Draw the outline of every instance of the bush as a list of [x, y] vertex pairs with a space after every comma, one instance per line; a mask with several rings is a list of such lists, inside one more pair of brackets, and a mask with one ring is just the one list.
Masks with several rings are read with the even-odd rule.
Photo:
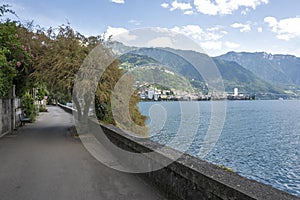
[[31, 95], [30, 95], [28, 91], [27, 93], [24, 94], [22, 98], [23, 102], [24, 110], [25, 115], [31, 119], [31, 121], [35, 121], [36, 115], [35, 111], [34, 100]]
[[39, 108], [39, 112], [48, 112], [47, 107], [46, 109], [46, 105], [41, 105]]

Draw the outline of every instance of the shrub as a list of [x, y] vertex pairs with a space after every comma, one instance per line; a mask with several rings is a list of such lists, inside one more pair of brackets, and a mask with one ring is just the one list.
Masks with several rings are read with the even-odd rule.
[[39, 112], [48, 112], [47, 107], [46, 109], [46, 105], [40, 105], [39, 110]]
[[31, 119], [31, 121], [35, 121], [36, 115], [34, 103], [34, 99], [32, 97], [29, 93], [30, 92], [26, 92], [23, 96], [22, 98], [23, 102], [24, 110], [25, 115]]

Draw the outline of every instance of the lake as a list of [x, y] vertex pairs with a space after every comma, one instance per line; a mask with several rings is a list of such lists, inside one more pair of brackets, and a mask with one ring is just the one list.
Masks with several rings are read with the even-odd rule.
[[[295, 195], [300, 196], [300, 101], [294, 100], [285, 101], [275, 100], [257, 100], [255, 101], [226, 101], [226, 116], [224, 126], [214, 146], [205, 157], [201, 157], [199, 153], [202, 145], [204, 147], [206, 134], [211, 122], [210, 123], [212, 105], [224, 104], [224, 102], [213, 102], [209, 101], [191, 102], [142, 102], [139, 104], [140, 110], [145, 116], [150, 116], [147, 121], [150, 132], [151, 139], [160, 143], [167, 145], [218, 165], [222, 165], [230, 168], [234, 171], [243, 176], [267, 184]], [[194, 132], [196, 130], [195, 134], [192, 139], [190, 132]], [[179, 132], [183, 126], [185, 131]]]

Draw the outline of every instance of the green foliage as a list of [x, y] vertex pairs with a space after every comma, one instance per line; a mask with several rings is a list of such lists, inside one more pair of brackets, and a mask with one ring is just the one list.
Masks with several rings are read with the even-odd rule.
[[[77, 74], [85, 59], [96, 46], [102, 46], [103, 52], [99, 52], [94, 56], [98, 62], [91, 66], [97, 67], [100, 63], [101, 66], [101, 58], [105, 58], [109, 51], [105, 49], [102, 39], [99, 37], [91, 37], [87, 38], [80, 34], [75, 32], [69, 25], [66, 26], [62, 25], [56, 32], [52, 29], [47, 30], [47, 36], [42, 33], [35, 34], [35, 39], [34, 47], [41, 50], [39, 51], [33, 50], [37, 53], [34, 56], [34, 72], [30, 75], [36, 82], [44, 83], [41, 88], [37, 87], [38, 91], [37, 96], [41, 99], [46, 91], [46, 87], [51, 98], [57, 99], [64, 104], [72, 100], [78, 112], [78, 119], [86, 119], [91, 105], [89, 94], [89, 90], [93, 87], [93, 79], [88, 82], [84, 83], [78, 92], [82, 92], [84, 100], [77, 96], [77, 94], [73, 94], [74, 82], [78, 75]], [[104, 122], [119, 125], [119, 124], [115, 122], [111, 106], [111, 99], [110, 97], [115, 85], [123, 74], [123, 71], [119, 69], [119, 65], [116, 60], [105, 72], [101, 77], [96, 94], [95, 102], [96, 112], [98, 119]], [[145, 117], [139, 114], [137, 104], [139, 100], [137, 94], [134, 101], [131, 101], [136, 105], [131, 105], [133, 117], [131, 117], [140, 124], [145, 121]], [[81, 73], [89, 77], [93, 77], [94, 72], [91, 68], [90, 63], [88, 63]], [[39, 43], [41, 47], [37, 48]]]
[[46, 105], [43, 105], [39, 107], [39, 112], [47, 112], [48, 111], [46, 107]]
[[[38, 27], [34, 27], [32, 23], [24, 25], [19, 22], [8, 20], [0, 20], [0, 96], [7, 96], [13, 84], [16, 85], [17, 95], [22, 96], [23, 100], [25, 113], [33, 120], [35, 119], [35, 111], [34, 100], [31, 95], [27, 92], [34, 88], [36, 100], [42, 100], [44, 96], [49, 95], [49, 99], [59, 100], [61, 103], [70, 102], [74, 96], [73, 100], [78, 110], [79, 115], [87, 116], [91, 102], [88, 97], [86, 104], [81, 104], [82, 99], [78, 99], [72, 94], [75, 80], [78, 74], [77, 73], [85, 59], [93, 49], [99, 45], [104, 47], [104, 40], [99, 36], [86, 37], [79, 33], [74, 31], [70, 25], [62, 25], [56, 29], [52, 28], [45, 30]], [[123, 75], [123, 71], [119, 69], [118, 64], [113, 64], [111, 68], [107, 70], [99, 84], [96, 96], [96, 106], [98, 109], [97, 115], [100, 120], [110, 123], [117, 124], [112, 115], [110, 97], [114, 86]], [[139, 124], [144, 124], [146, 118], [140, 114], [137, 105], [139, 99], [136, 93], [130, 102], [130, 108], [132, 108], [132, 118]], [[17, 16], [6, 4], [0, 7], [0, 17], [7, 13]], [[92, 85], [86, 84], [80, 92], [86, 93]], [[103, 51], [99, 58], [107, 56], [107, 51]], [[46, 107], [41, 107], [39, 111], [45, 111]], [[92, 73], [88, 69], [87, 73]]]
[[92, 47], [83, 45], [89, 41], [81, 35], [77, 33], [68, 25], [67, 26], [61, 25], [58, 30], [57, 33], [51, 28], [47, 30], [47, 36], [42, 32], [36, 34], [34, 40], [35, 44], [35, 48], [40, 49], [40, 51], [36, 51], [36, 55], [34, 57], [34, 64], [35, 70], [32, 74], [31, 77], [35, 79], [36, 81], [44, 83], [49, 92], [53, 97], [62, 101], [66, 102], [71, 100], [71, 92], [73, 88], [74, 80], [76, 76], [77, 72], [81, 65], [84, 59], [88, 54], [91, 48]]
[[[176, 70], [172, 69], [166, 65], [164, 65], [156, 60], [146, 55], [142, 55], [133, 53], [127, 53], [120, 56], [121, 68], [123, 69], [133, 76], [135, 80], [141, 83], [146, 82], [144, 83], [149, 83], [160, 86], [165, 86], [168, 90], [173, 89], [192, 92], [196, 89], [191, 85], [190, 80], [188, 80], [188, 77], [181, 74]], [[141, 51], [135, 53], [140, 53], [146, 50], [143, 49], [142, 48]], [[166, 55], [169, 52], [165, 52]]]
[[[169, 70], [177, 73], [182, 75], [188, 79], [192, 80], [193, 79], [199, 80], [203, 80], [193, 65], [185, 60], [184, 58], [178, 55], [179, 51], [181, 53], [182, 51], [169, 48], [140, 48], [140, 49], [136, 51], [132, 51], [132, 54], [133, 53], [146, 56], [156, 60]], [[205, 55], [200, 53], [196, 55], [202, 57], [208, 57]], [[186, 51], [189, 53], [195, 53], [192, 51]]]
[[111, 95], [116, 83], [117, 83], [119, 79], [122, 75], [122, 71], [118, 68], [118, 61], [114, 61], [106, 70], [102, 75], [97, 88], [95, 101], [96, 107], [96, 114], [99, 120], [103, 121], [104, 123], [108, 123], [115, 124], [116, 126], [115, 120], [114, 122], [111, 106]]
[[141, 114], [139, 110], [137, 105], [139, 101], [139, 97], [137, 91], [133, 91], [134, 78], [124, 75], [122, 70], [119, 67], [119, 61], [115, 60], [105, 71], [101, 77], [97, 90], [95, 99], [96, 113], [97, 116], [102, 122], [107, 123], [114, 124], [124, 129], [129, 130], [139, 135], [146, 136], [148, 131], [145, 124], [146, 117]]
[[124, 54], [119, 57], [119, 61], [121, 62], [121, 67], [126, 70], [129, 70], [138, 66], [140, 66], [139, 67], [144, 65], [153, 66], [157, 66], [161, 65], [159, 62], [152, 58], [144, 55], [142, 55], [131, 53], [126, 53], [128, 54]]
[[43, 98], [49, 94], [49, 93], [44, 83], [36, 83], [34, 89], [35, 87], [37, 100], [41, 101], [41, 100], [45, 99]]
[[7, 97], [12, 86], [12, 82], [14, 77], [15, 77], [16, 73], [15, 69], [11, 67], [6, 57], [6, 52], [9, 50], [1, 48], [3, 49], [0, 49], [0, 87], [0, 97]]
[[34, 100], [30, 94], [29, 92], [28, 92], [24, 94], [22, 98], [23, 102], [24, 109], [24, 113], [32, 120], [30, 121], [35, 121], [36, 115], [35, 109]]
[[[29, 53], [29, 47], [25, 42], [22, 36], [28, 30], [24, 29], [18, 22], [8, 20], [0, 22], [0, 56], [1, 61], [0, 65], [1, 69], [0, 78], [0, 92], [1, 96], [7, 96], [13, 84], [16, 84], [17, 94], [21, 94], [20, 90], [25, 86], [24, 81], [28, 74], [28, 67], [31, 61], [31, 57]], [[7, 8], [2, 6], [2, 9], [0, 13], [7, 12]]]
[[190, 81], [191, 85], [196, 89], [194, 90], [200, 91], [204, 94], [208, 94], [209, 90], [206, 84], [205, 83], [205, 82], [198, 80], [193, 80], [195, 79], [191, 80]]
[[161, 67], [150, 67], [144, 66], [146, 67], [138, 67], [133, 70], [129, 71], [128, 74], [130, 74], [134, 77], [136, 81], [140, 81], [142, 83], [144, 82], [148, 83], [161, 85], [170, 88], [185, 91], [193, 91], [193, 89], [188, 79], [181, 75], [176, 73], [172, 73]]

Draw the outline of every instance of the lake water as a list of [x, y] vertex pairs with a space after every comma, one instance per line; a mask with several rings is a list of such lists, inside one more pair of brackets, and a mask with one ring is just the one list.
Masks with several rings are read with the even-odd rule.
[[[214, 147], [203, 159], [219, 165], [223, 165], [232, 169], [242, 176], [250, 178], [296, 195], [300, 197], [300, 101], [281, 101], [277, 100], [271, 101], [258, 101], [226, 101], [226, 116], [224, 125], [220, 135]], [[152, 117], [152, 121], [148, 118], [148, 124], [152, 140], [159, 142], [180, 150], [186, 150], [185, 144], [188, 144], [187, 153], [199, 157], [199, 152], [210, 124], [211, 110], [212, 104], [222, 104], [225, 102], [141, 102], [139, 105], [141, 111], [144, 115]], [[169, 144], [172, 139], [176, 138], [181, 127], [180, 126], [184, 127], [187, 137], [181, 136]], [[191, 139], [191, 133], [196, 126], [197, 130], [195, 136]]]

